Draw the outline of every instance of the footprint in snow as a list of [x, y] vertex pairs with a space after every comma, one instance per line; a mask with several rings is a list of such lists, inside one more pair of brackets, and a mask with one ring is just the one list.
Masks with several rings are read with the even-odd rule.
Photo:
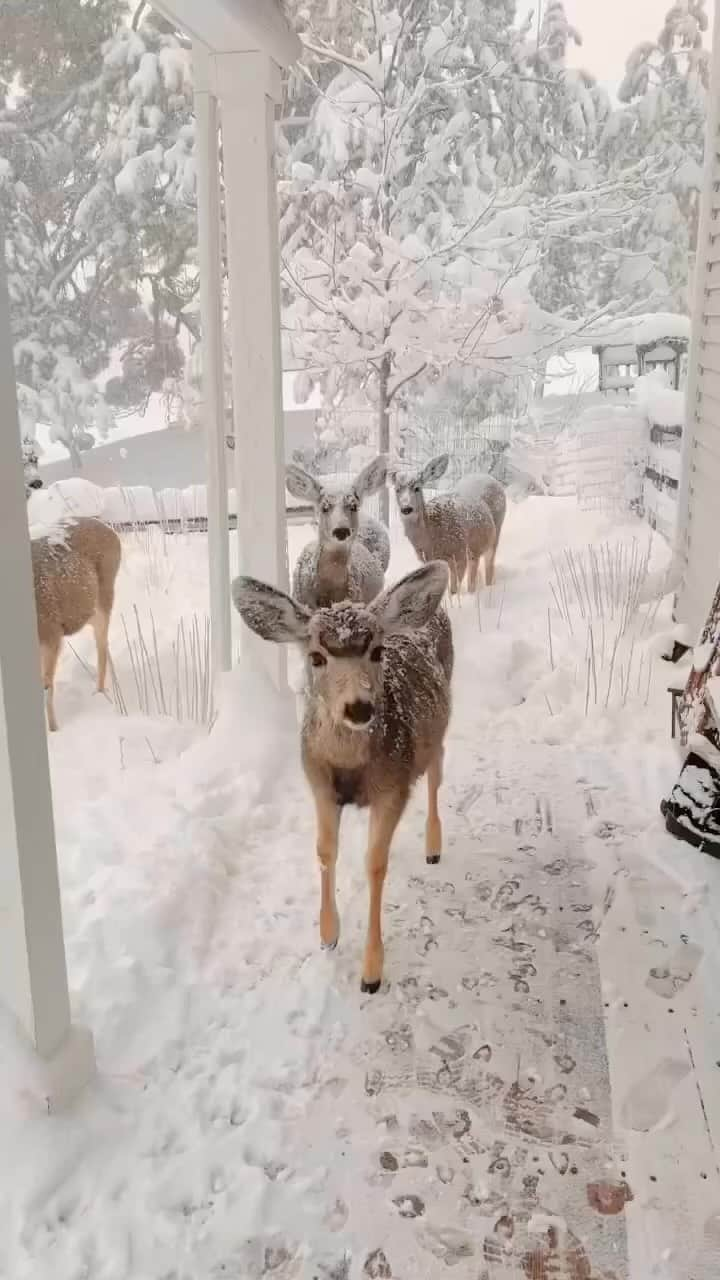
[[688, 1076], [690, 1068], [688, 1063], [678, 1059], [664, 1058], [632, 1087], [624, 1099], [621, 1111], [621, 1121], [626, 1127], [639, 1132], [649, 1132], [661, 1126], [670, 1117], [670, 1101], [673, 1090]]
[[667, 965], [658, 966], [651, 969], [645, 984], [647, 988], [665, 999], [670, 999], [692, 980], [704, 954], [702, 948], [692, 943], [679, 946]]

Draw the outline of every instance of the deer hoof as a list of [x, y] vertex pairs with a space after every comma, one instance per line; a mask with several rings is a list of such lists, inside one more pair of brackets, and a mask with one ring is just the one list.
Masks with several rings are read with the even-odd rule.
[[381, 980], [378, 980], [369, 982], [362, 978], [361, 983], [361, 992], [364, 994], [375, 994], [379, 991], [381, 984]]
[[334, 951], [337, 947], [338, 943], [338, 937], [334, 941], [328, 942], [321, 941], [321, 951], [326, 952], [330, 952]]
[[439, 863], [441, 859], [441, 854], [428, 854], [426, 857], [426, 862], [431, 865], [435, 865]]

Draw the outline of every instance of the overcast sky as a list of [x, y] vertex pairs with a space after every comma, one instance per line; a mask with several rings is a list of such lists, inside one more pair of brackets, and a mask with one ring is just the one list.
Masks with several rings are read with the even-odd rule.
[[[572, 53], [572, 63], [585, 67], [613, 90], [622, 78], [626, 56], [635, 45], [646, 39], [655, 40], [661, 30], [666, 12], [671, 6], [671, 0], [565, 0], [565, 8], [569, 21], [579, 29], [583, 39], [583, 46]], [[706, 8], [711, 15], [712, 3]]]

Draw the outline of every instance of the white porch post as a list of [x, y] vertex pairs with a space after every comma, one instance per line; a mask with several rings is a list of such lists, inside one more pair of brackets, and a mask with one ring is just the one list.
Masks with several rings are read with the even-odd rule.
[[[242, 571], [288, 590], [287, 536], [285, 515], [284, 442], [279, 296], [279, 259], [274, 162], [274, 103], [281, 98], [280, 69], [265, 52], [253, 51], [216, 54], [217, 86], [220, 100], [226, 204], [226, 228], [229, 264], [235, 447], [235, 479], [238, 497], [239, 563]], [[243, 651], [262, 663], [279, 689], [287, 688], [287, 666], [284, 646], [269, 645], [243, 632]]]
[[214, 69], [207, 50], [196, 41], [193, 46], [194, 94], [196, 126], [197, 185], [200, 292], [203, 412], [206, 441], [208, 534], [211, 633], [214, 672], [229, 670], [232, 664], [229, 548], [222, 297], [221, 218], [218, 138], [218, 109], [213, 80]]
[[82, 1088], [94, 1071], [93, 1041], [88, 1032], [71, 1026], [40, 669], [29, 539], [17, 410], [3, 239], [0, 235], [0, 504], [0, 600], [5, 602], [0, 613], [0, 1000], [17, 1018], [39, 1056], [41, 1087], [49, 1107], [59, 1105]]

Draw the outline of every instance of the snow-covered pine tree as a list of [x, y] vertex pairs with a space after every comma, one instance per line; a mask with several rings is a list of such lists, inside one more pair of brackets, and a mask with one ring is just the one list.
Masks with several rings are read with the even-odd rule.
[[638, 45], [627, 59], [625, 75], [618, 91], [622, 107], [611, 116], [603, 132], [602, 147], [609, 174], [618, 174], [641, 157], [653, 157], [659, 162], [656, 197], [648, 203], [643, 216], [626, 226], [623, 241], [625, 261], [610, 265], [605, 274], [604, 297], [631, 290], [641, 297], [653, 294], [659, 308], [684, 311], [688, 304], [687, 292], [689, 260], [696, 247], [699, 194], [701, 188], [706, 100], [709, 76], [709, 55], [702, 41], [708, 26], [705, 0], [676, 0], [668, 10], [659, 38]]
[[196, 337], [197, 318], [183, 309], [196, 293], [192, 100], [187, 52], [169, 27], [142, 4], [133, 19], [124, 0], [8, 0], [0, 16], [0, 77], [5, 93], [5, 108], [0, 114], [0, 212], [7, 226], [7, 251], [21, 420], [33, 435], [38, 422], [47, 423], [79, 466], [81, 451], [111, 427], [115, 413], [142, 408], [152, 394], [183, 374], [184, 356], [177, 335], [185, 327]]

